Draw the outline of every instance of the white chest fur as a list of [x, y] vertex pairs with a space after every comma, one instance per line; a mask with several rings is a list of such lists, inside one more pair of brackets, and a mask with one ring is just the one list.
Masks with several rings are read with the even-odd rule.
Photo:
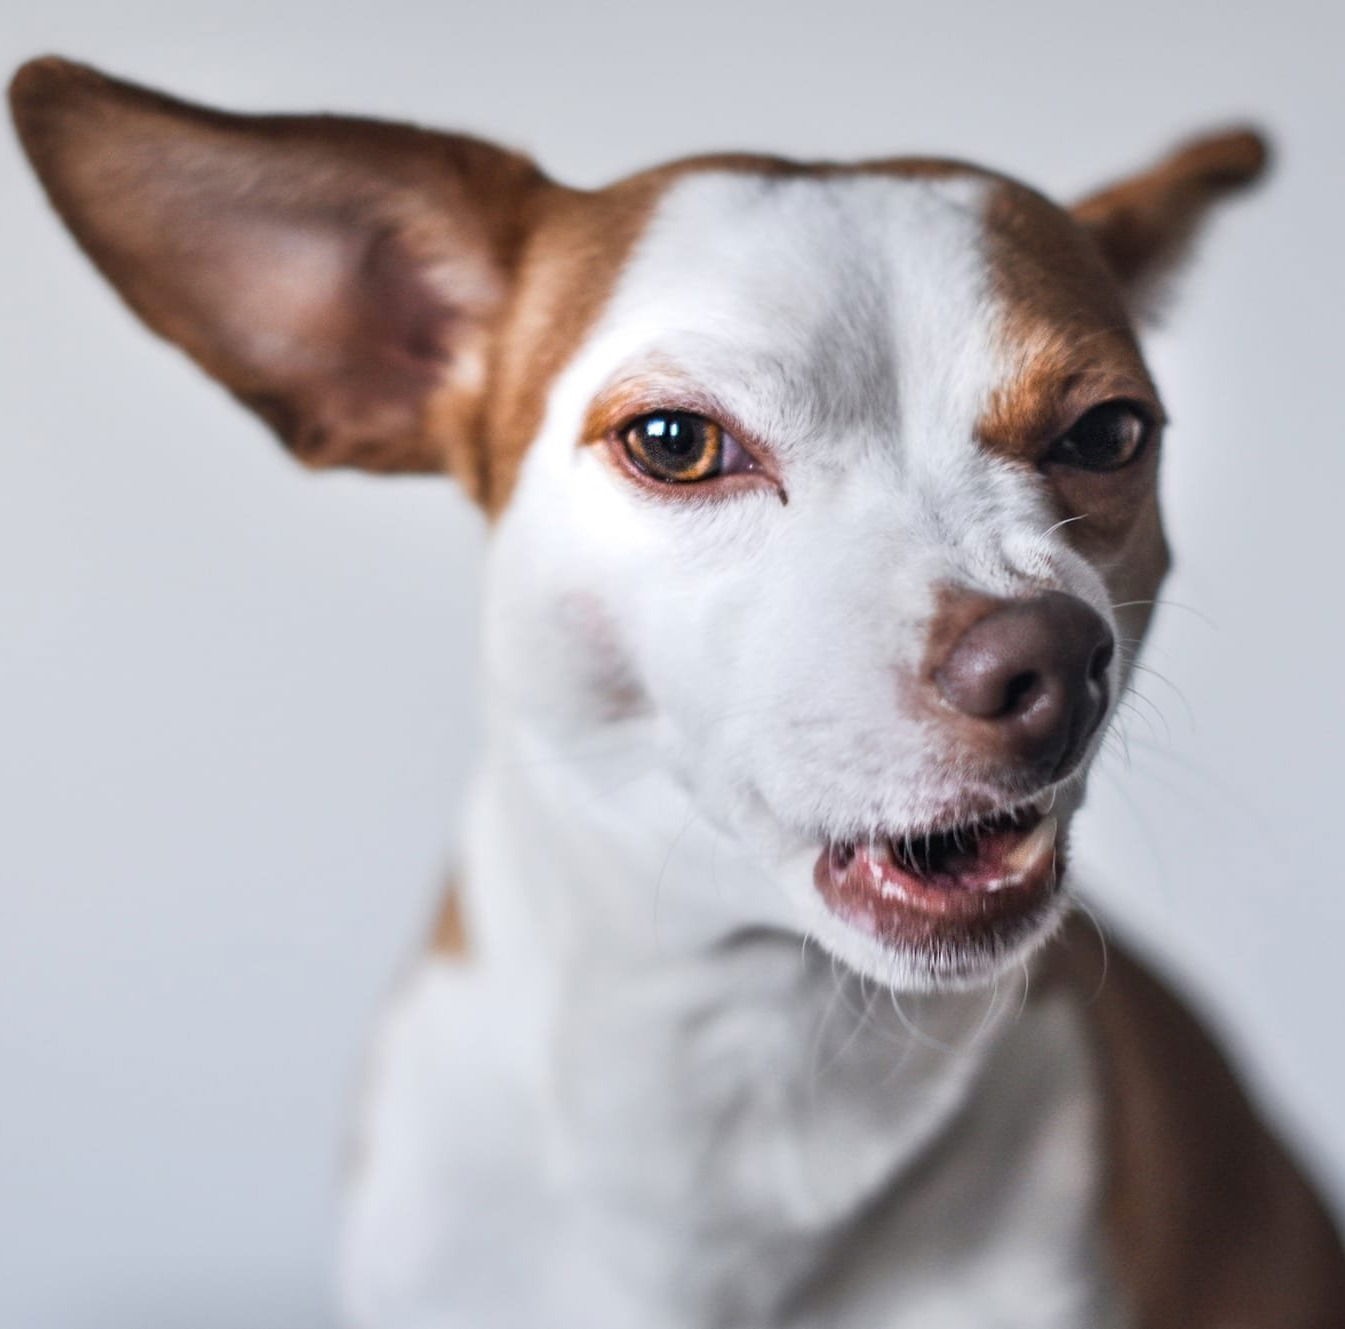
[[[1098, 1181], [1095, 1096], [1087, 1045], [1067, 994], [1033, 997], [1006, 980], [999, 991], [900, 999], [840, 971], [817, 950], [766, 930], [700, 950], [649, 925], [648, 947], [589, 945], [557, 917], [607, 888], [565, 880], [575, 857], [555, 854], [546, 834], [499, 834], [528, 805], [513, 775], [486, 784], [472, 882], [485, 922], [483, 962], [463, 969], [428, 960], [406, 985], [375, 1054], [362, 1164], [351, 1198], [345, 1265], [347, 1305], [361, 1329], [785, 1329], [989, 1329], [1095, 1329], [1121, 1323], [1099, 1269], [1094, 1216]], [[661, 855], [662, 890], [676, 895], [715, 833], [697, 824]], [[532, 953], [500, 954], [500, 934], [521, 943], [535, 930], [554, 931], [549, 966]], [[720, 882], [733, 879], [733, 863], [719, 861]]]

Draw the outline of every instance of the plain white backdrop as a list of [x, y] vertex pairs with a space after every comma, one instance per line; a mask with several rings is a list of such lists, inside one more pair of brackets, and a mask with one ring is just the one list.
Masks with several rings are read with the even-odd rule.
[[[475, 737], [477, 587], [484, 525], [445, 483], [305, 476], [215, 386], [137, 326], [61, 232], [7, 136], [0, 145], [4, 229], [0, 363], [0, 1244], [0, 1324], [22, 1329], [309, 1329], [331, 1324], [328, 1275], [343, 1128], [369, 1018], [419, 933], [451, 850]], [[213, 7], [167, 0], [10, 0], [0, 36], [4, 66], [50, 49], [189, 96], [239, 109], [359, 111], [468, 129], [533, 151], [558, 178], [589, 185], [663, 157], [728, 146], [841, 158], [911, 150], [954, 153], [1012, 171], [1066, 199], [1207, 124], [1250, 115], [1273, 131], [1281, 160], [1268, 188], [1220, 218], [1152, 355], [1174, 419], [1163, 482], [1179, 568], [1167, 594], [1127, 732], [1130, 755], [1108, 758], [1078, 838], [1094, 900], [1180, 974], [1225, 1031], [1263, 1099], [1345, 1202], [1345, 873], [1341, 868], [1342, 622], [1342, 134], [1341, 23], [1325, 4], [954, 2], [672, 3], [248, 0]]]

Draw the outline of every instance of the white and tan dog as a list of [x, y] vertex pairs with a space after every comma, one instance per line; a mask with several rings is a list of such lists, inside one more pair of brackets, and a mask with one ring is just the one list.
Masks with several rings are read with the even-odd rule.
[[182, 104], [55, 59], [21, 70], [12, 97], [21, 138], [59, 213], [133, 309], [263, 417], [305, 463], [453, 475], [494, 519], [487, 605], [488, 732], [462, 880], [376, 1045], [346, 1232], [344, 1289], [350, 1322], [368, 1329], [1103, 1329], [1338, 1329], [1345, 1324], [1345, 1262], [1328, 1218], [1191, 1019], [1152, 979], [1067, 920], [1066, 832], [1167, 565], [1156, 490], [1163, 411], [1132, 332], [1210, 205], [1260, 174], [1264, 148], [1246, 131], [1209, 137], [1066, 212], [1002, 175], [952, 162], [904, 158], [838, 167], [734, 155], [678, 162], [589, 193], [554, 184], [526, 159], [468, 138], [332, 117], [237, 117]]

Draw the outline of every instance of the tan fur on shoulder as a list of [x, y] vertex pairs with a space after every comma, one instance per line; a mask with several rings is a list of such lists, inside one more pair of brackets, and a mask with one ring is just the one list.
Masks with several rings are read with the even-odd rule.
[[456, 881], [450, 881], [444, 891], [433, 921], [430, 938], [430, 951], [434, 956], [458, 963], [469, 961], [472, 951], [469, 931], [462, 904], [460, 885]]
[[1105, 949], [1087, 924], [1075, 919], [1054, 959], [1081, 996], [1095, 1037], [1104, 1108], [1108, 1183], [1106, 1223], [1116, 1274], [1138, 1316], [1138, 1329], [1338, 1329], [1345, 1324], [1345, 1256], [1326, 1213], [1281, 1143], [1261, 1124], [1224, 1057], [1181, 1003], [1121, 947], [1109, 941]]

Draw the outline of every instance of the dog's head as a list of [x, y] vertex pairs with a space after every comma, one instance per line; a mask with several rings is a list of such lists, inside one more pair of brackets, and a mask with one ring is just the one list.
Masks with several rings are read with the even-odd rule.
[[959, 163], [911, 159], [822, 167], [747, 156], [691, 159], [588, 193], [553, 184], [526, 159], [463, 137], [330, 117], [234, 117], [193, 108], [55, 60], [22, 71], [12, 93], [22, 139], [55, 204], [90, 255], [137, 312], [263, 417], [302, 461], [388, 472], [449, 471], [497, 520], [492, 599], [502, 685], [520, 706], [574, 731], [637, 724], [655, 733], [701, 814], [772, 863], [794, 897], [798, 923], [862, 971], [913, 983], [978, 977], [1042, 937], [1058, 916], [1064, 834], [1167, 565], [1156, 490], [1164, 412], [1132, 330], [1213, 202], [1259, 175], [1264, 148], [1245, 131], [1196, 141], [1152, 169], [1064, 211], [1015, 181]]

